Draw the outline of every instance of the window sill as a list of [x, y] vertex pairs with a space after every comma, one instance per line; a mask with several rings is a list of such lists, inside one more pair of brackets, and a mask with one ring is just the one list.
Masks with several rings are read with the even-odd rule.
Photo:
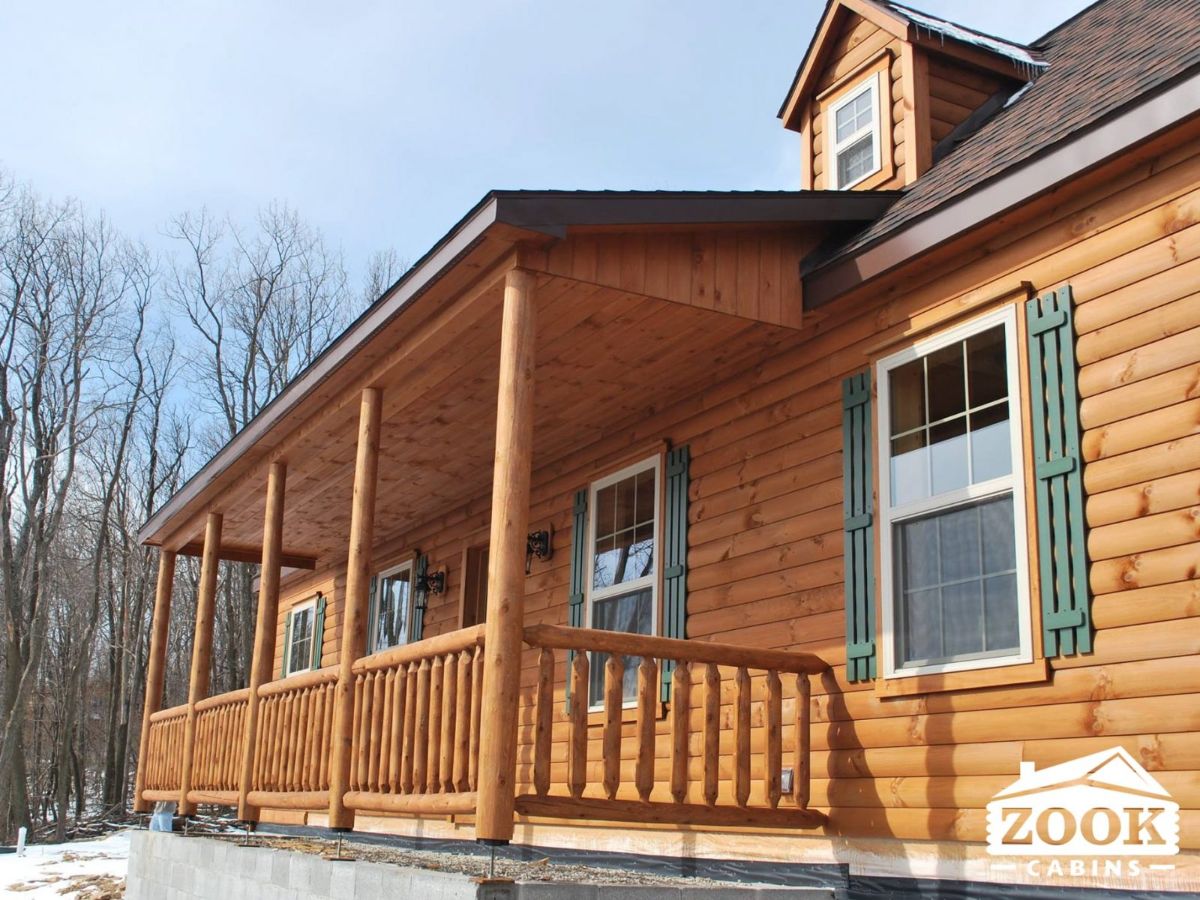
[[874, 685], [875, 695], [880, 698], [903, 697], [931, 693], [1023, 684], [1049, 681], [1049, 669], [1047, 662], [1044, 658], [1030, 662], [1007, 666], [904, 677], [877, 678]]
[[[622, 724], [635, 724], [638, 720], [638, 712], [636, 703], [627, 703], [622, 708], [620, 720]], [[606, 721], [606, 712], [602, 709], [589, 709], [587, 722], [589, 728], [602, 727]], [[655, 709], [655, 721], [666, 719], [667, 704], [656, 700]]]

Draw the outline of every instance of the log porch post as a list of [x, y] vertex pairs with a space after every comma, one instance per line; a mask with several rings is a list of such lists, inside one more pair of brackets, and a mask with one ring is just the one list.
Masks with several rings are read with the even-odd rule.
[[191, 787], [194, 760], [196, 721], [196, 704], [209, 695], [214, 608], [219, 562], [223, 518], [220, 513], [210, 512], [207, 517], [197, 604], [189, 684], [188, 705], [185, 725], [179, 814], [186, 816], [194, 815], [196, 807], [187, 800]]
[[165, 656], [168, 636], [176, 557], [175, 551], [161, 549], [152, 619], [148, 665], [145, 685], [143, 717], [139, 743], [138, 765], [134, 795], [134, 811], [142, 813], [149, 812], [153, 805], [141, 798], [145, 787], [147, 759], [152, 715], [161, 709], [165, 671]]
[[349, 789], [352, 743], [354, 692], [353, 663], [365, 654], [367, 617], [379, 455], [382, 390], [369, 386], [362, 393], [353, 489], [342, 636], [340, 648], [335, 698], [330, 767], [329, 828], [348, 831], [354, 825], [354, 812], [344, 806], [344, 795]]
[[489, 842], [508, 842], [513, 836], [519, 693], [522, 654], [525, 563], [531, 472], [535, 334], [534, 275], [516, 267], [507, 273], [504, 293], [491, 518], [483, 693], [476, 839]]
[[248, 804], [248, 795], [252, 787], [253, 762], [255, 757], [259, 705], [258, 688], [271, 680], [275, 644], [281, 570], [282, 535], [286, 478], [286, 464], [276, 461], [271, 464], [268, 472], [259, 596], [253, 657], [249, 675], [247, 704], [239, 783], [238, 818], [242, 821], [258, 821], [259, 809]]

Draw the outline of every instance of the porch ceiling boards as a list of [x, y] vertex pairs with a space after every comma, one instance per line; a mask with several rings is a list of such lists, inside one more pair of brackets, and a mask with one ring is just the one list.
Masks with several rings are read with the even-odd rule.
[[[534, 470], [619, 428], [650, 416], [678, 400], [745, 367], [797, 333], [789, 328], [542, 272], [537, 279], [538, 324], [534, 438]], [[452, 340], [427, 340], [411, 348], [402, 363], [371, 382], [384, 389], [376, 534], [382, 540], [490, 493], [495, 431], [502, 281], [482, 290], [456, 318]], [[289, 466], [283, 535], [289, 553], [339, 560], [346, 552], [358, 416], [357, 402], [334, 407], [290, 442], [282, 456]], [[261, 539], [264, 493], [260, 480], [249, 478], [221, 498], [218, 508], [224, 515], [223, 542], [248, 547]]]

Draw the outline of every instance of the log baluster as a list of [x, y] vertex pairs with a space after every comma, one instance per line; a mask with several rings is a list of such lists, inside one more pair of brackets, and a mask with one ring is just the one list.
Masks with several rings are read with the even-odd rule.
[[604, 668], [604, 722], [602, 736], [603, 774], [603, 784], [606, 795], [609, 799], [615, 799], [620, 783], [620, 759], [621, 725], [623, 702], [624, 660], [619, 656], [614, 654], [609, 656]]
[[384, 683], [381, 723], [381, 733], [379, 746], [378, 779], [377, 791], [385, 792], [389, 791], [390, 781], [391, 743], [392, 735], [392, 718], [394, 707], [395, 671], [389, 670], [382, 674]]
[[704, 683], [704, 747], [703, 790], [705, 803], [710, 806], [715, 805], [718, 795], [719, 771], [720, 687], [721, 679], [717, 665], [710, 663], [705, 666]]
[[472, 700], [472, 654], [466, 650], [459, 655], [455, 718], [456, 722], [453, 780], [454, 790], [464, 792], [469, 790], [469, 761], [471, 734], [471, 720], [470, 715]]
[[543, 797], [548, 794], [550, 786], [550, 765], [553, 716], [553, 702], [554, 655], [552, 650], [544, 648], [539, 653], [537, 690], [535, 712], [536, 719], [534, 756], [534, 787], [537, 794]]
[[416, 663], [410, 663], [407, 668], [403, 747], [401, 771], [401, 791], [406, 794], [412, 793], [414, 788], [418, 696], [420, 692], [420, 671]]
[[429, 731], [430, 709], [430, 691], [431, 663], [426, 659], [421, 662], [417, 672], [417, 693], [414, 735], [413, 790], [423, 793], [426, 789], [428, 770], [428, 745], [427, 736]]
[[766, 679], [765, 724], [764, 783], [767, 800], [771, 808], [777, 808], [781, 798], [782, 735], [782, 693], [781, 682], [778, 672], [769, 670]]
[[428, 793], [437, 793], [440, 781], [440, 748], [445, 672], [444, 663], [441, 657], [434, 657], [430, 670], [430, 693], [428, 705], [428, 725], [424, 736], [427, 743], [427, 776], [423, 783], [423, 790]]
[[369, 743], [367, 750], [367, 783], [369, 791], [379, 791], [379, 765], [383, 726], [385, 672], [373, 672], [367, 677], [371, 678]]
[[394, 675], [390, 728], [388, 778], [388, 788], [391, 793], [399, 792], [401, 783], [400, 779], [406, 693], [407, 695], [407, 667], [400, 664]]
[[589, 677], [589, 664], [588, 653], [579, 652], [574, 655], [571, 666], [570, 740], [568, 760], [568, 773], [569, 789], [572, 797], [581, 798], [587, 783], [587, 728]]
[[688, 788], [689, 740], [689, 727], [691, 684], [691, 674], [690, 665], [686, 660], [677, 663], [672, 674], [671, 700], [672, 710], [672, 749], [671, 794], [676, 803], [685, 803]]
[[738, 806], [746, 807], [749, 799], [751, 775], [750, 733], [752, 693], [752, 684], [747, 668], [739, 667], [736, 672], [735, 681], [736, 692], [735, 697], [734, 743], [735, 747], [734, 776], [735, 799]]
[[811, 684], [808, 675], [800, 674], [797, 678], [797, 691], [795, 715], [795, 755], [793, 779], [793, 788], [796, 806], [802, 809], [808, 808], [810, 797], [811, 736], [810, 727]]
[[658, 665], [653, 657], [644, 657], [638, 669], [637, 702], [637, 732], [638, 744], [635, 773], [635, 784], [640, 798], [644, 801], [649, 801], [654, 785], [655, 739], [659, 686]]
[[482, 646], [477, 646], [473, 651], [472, 670], [470, 747], [469, 770], [469, 789], [475, 791], [478, 787], [478, 772], [480, 748], [483, 695], [484, 651]]
[[455, 744], [458, 680], [458, 653], [450, 653], [445, 656], [443, 675], [443, 697], [441, 723], [439, 773], [440, 777], [440, 788], [443, 792], [450, 793], [454, 792], [454, 754]]

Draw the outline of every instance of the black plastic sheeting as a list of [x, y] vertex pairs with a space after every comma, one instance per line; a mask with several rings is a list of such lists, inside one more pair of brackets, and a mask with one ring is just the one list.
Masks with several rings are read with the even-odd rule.
[[[629, 870], [664, 876], [698, 877], [734, 883], [755, 883], [786, 887], [812, 887], [833, 888], [840, 900], [927, 900], [1091, 900], [1183, 900], [1200, 895], [1196, 893], [1153, 891], [1134, 892], [1104, 889], [983, 883], [917, 878], [850, 876], [847, 865], [783, 863], [745, 860], [700, 859], [511, 844], [494, 847], [497, 858], [519, 861], [548, 859], [551, 863]], [[493, 848], [476, 842], [407, 837], [359, 832], [343, 833], [345, 843], [488, 857]], [[257, 831], [264, 834], [299, 835], [333, 838], [334, 832], [327, 829], [307, 826], [261, 825]]]
[[[792, 864], [758, 861], [684, 858], [590, 850], [509, 844], [495, 847], [496, 858], [520, 861], [548, 860], [552, 863], [629, 870], [664, 876], [705, 878], [738, 883], [752, 882], [787, 887], [830, 887], [843, 891], [848, 887], [848, 869], [843, 865]], [[492, 847], [475, 842], [408, 837], [357, 832], [343, 833], [345, 842], [405, 849], [463, 854], [489, 857]], [[333, 837], [328, 829], [303, 826], [261, 825], [258, 832]]]

